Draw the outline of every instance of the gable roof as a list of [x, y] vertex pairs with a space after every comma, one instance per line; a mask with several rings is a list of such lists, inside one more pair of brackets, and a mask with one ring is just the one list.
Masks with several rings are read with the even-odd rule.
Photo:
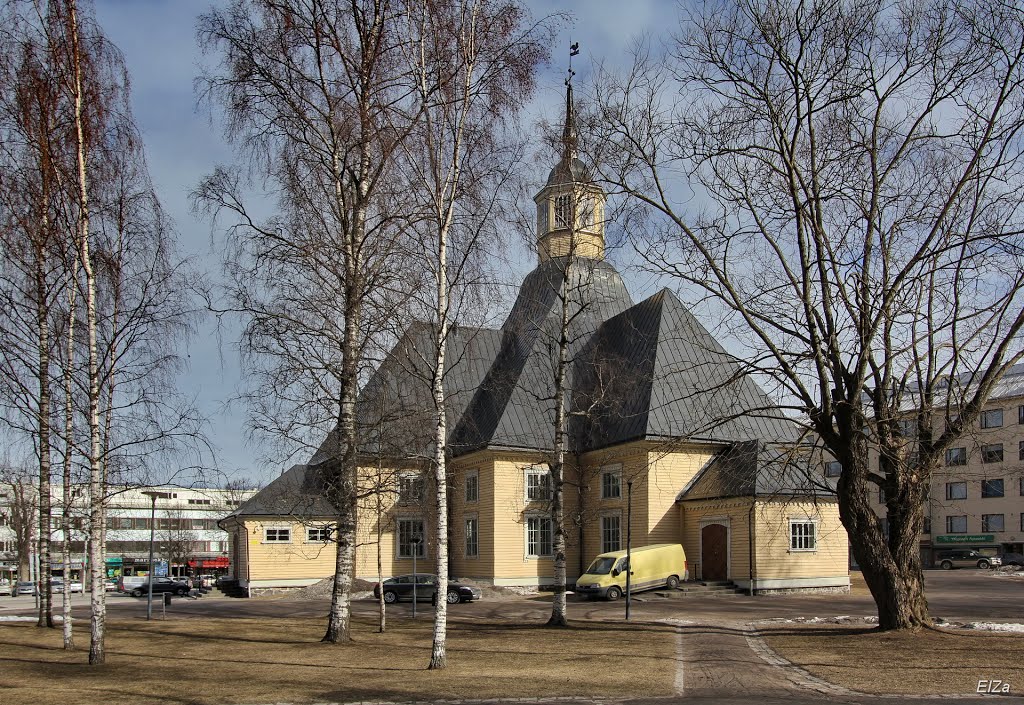
[[736, 497], [819, 497], [825, 499], [835, 499], [835, 481], [823, 477], [807, 460], [807, 455], [799, 450], [752, 440], [733, 444], [713, 457], [691, 480], [678, 495], [678, 500], [718, 499]]
[[308, 465], [295, 464], [270, 483], [231, 512], [227, 516], [294, 516], [303, 517], [336, 515], [337, 511], [325, 497], [324, 487], [319, 470]]

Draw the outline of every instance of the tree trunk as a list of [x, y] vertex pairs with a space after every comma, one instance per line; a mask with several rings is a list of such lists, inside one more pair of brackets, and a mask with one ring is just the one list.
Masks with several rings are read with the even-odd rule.
[[446, 455], [447, 451], [446, 406], [443, 384], [445, 369], [445, 350], [448, 333], [448, 309], [449, 301], [447, 265], [447, 227], [443, 224], [438, 233], [437, 292], [436, 304], [437, 328], [435, 340], [435, 363], [432, 381], [432, 391], [436, 417], [434, 445], [434, 463], [436, 479], [436, 555], [437, 598], [435, 602], [432, 651], [428, 668], [432, 670], [445, 668], [447, 664], [446, 645], [447, 603], [449, 559], [448, 550], [448, 509]]
[[382, 493], [382, 469], [378, 461], [377, 485], [375, 494], [376, 514], [376, 539], [377, 579], [379, 588], [378, 601], [378, 633], [384, 633], [386, 629], [386, 605], [383, 592], [383, 558], [382, 554], [383, 520], [384, 515]]
[[[64, 598], [62, 605], [62, 631], [64, 650], [74, 650], [73, 628], [70, 593], [70, 582], [67, 578], [67, 572], [71, 557], [72, 464], [74, 421], [74, 412], [73, 397], [74, 392], [73, 373], [74, 353], [75, 349], [74, 336], [77, 301], [77, 287], [76, 276], [72, 273], [69, 286], [67, 346], [64, 379], [65, 409], [64, 407], [65, 433], [63, 464], [62, 500], [63, 504], [62, 529], [64, 539], [62, 549], [62, 562], [65, 567]], [[72, 264], [73, 272], [77, 264], [77, 260]]]
[[[37, 626], [50, 628], [54, 627], [52, 607], [51, 560], [52, 507], [51, 484], [51, 412], [50, 368], [50, 338], [47, 299], [47, 286], [44, 262], [47, 254], [41, 242], [36, 242], [35, 260], [38, 361], [37, 375], [39, 394], [38, 419], [39, 466], [38, 489], [39, 493], [38, 516], [38, 551], [39, 569], [37, 578], [40, 598]], [[49, 226], [45, 214], [42, 219], [43, 232], [39, 234], [40, 239], [46, 237], [45, 231]], [[43, 208], [47, 208], [45, 195]]]
[[566, 536], [564, 514], [564, 465], [567, 443], [565, 397], [568, 362], [569, 291], [571, 269], [574, 259], [572, 230], [570, 230], [570, 248], [564, 264], [560, 288], [561, 304], [558, 352], [555, 373], [555, 442], [553, 462], [550, 469], [552, 488], [551, 516], [554, 530], [553, 539], [554, 591], [551, 614], [547, 622], [548, 627], [567, 627], [566, 572]]
[[858, 463], [849, 453], [838, 486], [840, 517], [849, 536], [852, 551], [878, 609], [879, 628], [883, 630], [917, 629], [931, 625], [924, 585], [919, 550], [919, 538], [922, 510], [919, 502], [910, 515], [890, 523], [890, 536], [887, 544], [869, 500], [867, 481], [855, 482], [856, 464], [866, 473], [866, 450], [863, 460]]

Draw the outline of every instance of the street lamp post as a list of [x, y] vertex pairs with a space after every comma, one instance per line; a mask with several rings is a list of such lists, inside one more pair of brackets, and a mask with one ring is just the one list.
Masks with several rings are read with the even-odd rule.
[[625, 619], [629, 622], [631, 609], [631, 577], [632, 573], [631, 566], [631, 505], [632, 479], [627, 480], [627, 526], [626, 549], [626, 596]]
[[418, 536], [414, 536], [409, 540], [412, 547], [413, 571], [412, 608], [412, 616], [415, 620], [417, 613], [417, 576], [416, 572], [417, 556], [419, 551], [419, 547], [422, 542], [422, 538]]
[[153, 588], [154, 568], [155, 521], [155, 508], [157, 499], [168, 499], [172, 497], [170, 493], [151, 490], [142, 492], [143, 495], [148, 496], [151, 500], [151, 532], [149, 550], [149, 558], [147, 608], [147, 621], [152, 619]]

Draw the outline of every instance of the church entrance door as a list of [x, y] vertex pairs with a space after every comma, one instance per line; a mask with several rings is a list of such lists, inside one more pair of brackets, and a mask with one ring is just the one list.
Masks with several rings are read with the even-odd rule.
[[709, 524], [701, 528], [702, 580], [708, 581], [727, 580], [727, 559], [728, 555], [727, 536], [728, 532], [726, 526], [719, 524]]

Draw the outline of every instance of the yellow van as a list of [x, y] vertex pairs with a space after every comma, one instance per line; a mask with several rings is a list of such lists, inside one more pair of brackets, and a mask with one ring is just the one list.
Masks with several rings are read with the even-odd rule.
[[[631, 591], [635, 592], [666, 586], [673, 589], [688, 578], [684, 549], [680, 544], [658, 544], [631, 549], [632, 570], [631, 577]], [[598, 596], [610, 600], [616, 600], [626, 592], [626, 550], [620, 550], [599, 555], [583, 575], [578, 578], [576, 585], [577, 594], [592, 597]]]

